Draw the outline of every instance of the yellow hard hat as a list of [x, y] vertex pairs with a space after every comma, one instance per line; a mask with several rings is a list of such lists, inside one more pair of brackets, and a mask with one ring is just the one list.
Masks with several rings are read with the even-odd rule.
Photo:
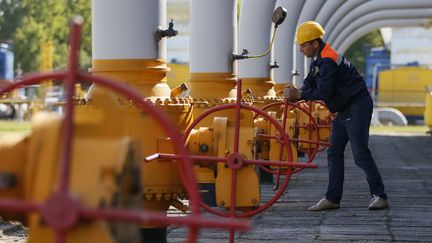
[[300, 45], [304, 43], [315, 39], [320, 38], [325, 34], [325, 31], [322, 26], [318, 23], [314, 21], [306, 21], [299, 26], [296, 31], [295, 39], [295, 43]]

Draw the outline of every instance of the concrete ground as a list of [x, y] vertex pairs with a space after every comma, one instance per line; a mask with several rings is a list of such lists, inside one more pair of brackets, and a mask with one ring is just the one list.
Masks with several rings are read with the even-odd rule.
[[18, 223], [16, 222], [12, 222], [4, 221], [0, 217], [0, 243], [23, 243], [27, 241], [27, 229], [23, 227]]
[[[264, 212], [255, 216], [250, 220], [253, 227], [249, 232], [236, 233], [236, 242], [242, 243], [257, 242], [407, 242], [432, 242], [432, 136], [394, 136], [372, 135], [370, 141], [370, 146], [384, 180], [391, 206], [388, 210], [374, 211], [369, 211], [367, 207], [369, 200], [368, 186], [361, 170], [355, 166], [349, 148], [346, 153], [346, 168], [344, 197], [340, 209], [322, 212], [309, 212], [305, 210], [323, 197], [327, 183], [327, 169], [325, 153], [320, 154], [314, 162], [320, 166], [314, 170], [305, 170], [293, 176], [286, 192], [277, 203]], [[26, 241], [26, 229], [0, 220], [0, 243], [16, 242], [20, 243]], [[202, 230], [199, 242], [228, 242], [228, 231]], [[186, 228], [169, 227], [168, 232], [168, 242], [184, 242], [186, 237]], [[267, 200], [273, 196], [272, 185], [262, 185], [262, 199]]]
[[[370, 199], [368, 186], [363, 172], [354, 164], [349, 147], [345, 154], [346, 162], [344, 194], [340, 209], [322, 212], [308, 212], [307, 208], [323, 197], [327, 184], [327, 165], [325, 153], [320, 154], [315, 162], [320, 168], [305, 170], [294, 176], [289, 183], [287, 192], [273, 206], [263, 213], [254, 216], [251, 220], [253, 227], [249, 232], [237, 233], [235, 242], [363, 242], [432, 242], [432, 136], [394, 136], [372, 135], [370, 141], [370, 147], [377, 164], [381, 172], [390, 202], [390, 209], [378, 211], [369, 211], [367, 206]], [[200, 242], [228, 242], [228, 231], [201, 230]], [[185, 229], [170, 227], [168, 237], [168, 242], [185, 242]], [[272, 196], [271, 185], [262, 186], [264, 200]]]

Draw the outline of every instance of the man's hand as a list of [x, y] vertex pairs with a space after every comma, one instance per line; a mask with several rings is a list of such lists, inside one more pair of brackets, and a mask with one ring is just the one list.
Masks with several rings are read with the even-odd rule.
[[297, 89], [297, 88], [293, 86], [287, 86], [289, 85], [285, 86], [283, 96], [290, 101], [295, 101], [300, 100], [301, 95], [301, 91]]

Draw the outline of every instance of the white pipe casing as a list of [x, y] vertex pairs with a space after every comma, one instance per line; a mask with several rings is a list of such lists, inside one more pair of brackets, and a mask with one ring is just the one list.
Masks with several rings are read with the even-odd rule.
[[285, 21], [278, 28], [278, 33], [276, 34], [274, 47], [273, 52], [274, 60], [278, 62], [279, 68], [275, 69], [273, 73], [274, 75], [273, 80], [278, 84], [287, 83], [291, 83], [292, 79], [291, 73], [293, 69], [293, 65], [292, 54], [295, 49], [294, 42], [294, 37], [297, 25], [297, 21], [299, 16], [305, 0], [278, 0], [276, 6], [281, 6], [287, 9], [287, 15]]
[[[346, 0], [327, 0], [322, 7], [317, 15], [315, 19], [316, 22], [320, 23], [321, 26], [325, 26], [327, 22], [334, 13], [342, 6], [345, 1]], [[307, 75], [310, 64], [310, 59], [303, 57], [304, 61], [304, 74], [306, 77], [306, 73]]]
[[236, 47], [237, 17], [237, 0], [190, 0], [190, 29], [190, 73], [230, 73], [234, 72], [232, 65], [232, 53], [236, 51]]
[[[125, 59], [166, 59], [166, 47], [165, 40], [158, 40], [154, 37], [158, 27], [159, 26], [166, 30], [165, 18], [166, 20], [166, 0], [129, 0], [125, 1], [111, 0], [92, 0], [92, 57], [94, 60]], [[149, 9], [154, 9], [154, 11], [145, 11]]]
[[[345, 1], [346, 0], [326, 0], [316, 17], [315, 20], [316, 22], [320, 23], [321, 26], [325, 26], [330, 17], [336, 12], [338, 8], [342, 6]], [[305, 77], [308, 72], [308, 71], [310, 64], [310, 60], [304, 57], [303, 56], [304, 73]]]
[[[395, 9], [387, 10], [382, 10], [374, 12], [364, 15], [357, 19], [352, 22], [348, 25], [343, 30], [335, 39], [332, 43], [334, 47], [338, 47], [351, 33], [365, 25], [372, 22], [380, 20], [391, 19], [395, 19], [426, 18], [432, 15], [432, 8], [418, 8], [420, 9], [401, 9], [393, 10]], [[432, 1], [430, 6], [432, 7]]]
[[[316, 20], [315, 19], [321, 7], [325, 2], [325, 0], [307, 0], [304, 5], [303, 7], [300, 15], [297, 22], [297, 26], [306, 21], [312, 20]], [[305, 75], [304, 62], [304, 56], [299, 51], [299, 47], [295, 45], [296, 47], [294, 52], [293, 50], [293, 57], [294, 63], [293, 70], [297, 71], [299, 74], [299, 78], [294, 78], [295, 81], [297, 86], [300, 87], [303, 85], [303, 80]], [[295, 36], [295, 31], [294, 34]]]
[[408, 1], [404, 0], [381, 0], [379, 1], [369, 1], [359, 5], [351, 11], [344, 16], [328, 34], [327, 38], [328, 42], [332, 43], [348, 25], [357, 19], [365, 15], [376, 11], [388, 9], [401, 9], [428, 8], [432, 7], [432, 0], [412, 0]]
[[[239, 46], [238, 50], [240, 53], [243, 49], [247, 49], [251, 55], [264, 53], [269, 48], [272, 29], [272, 15], [275, 8], [276, 0], [268, 0], [264, 1], [260, 0], [243, 0], [241, 8], [239, 24]], [[238, 60], [238, 74], [239, 78], [270, 78], [270, 70], [269, 66], [271, 61], [271, 54], [263, 57], [250, 59]]]
[[345, 39], [341, 42], [340, 46], [334, 47], [340, 51], [338, 52], [344, 53], [354, 42], [367, 33], [374, 30], [385, 27], [401, 27], [426, 26], [430, 20], [426, 18], [420, 18], [416, 19], [391, 19], [379, 20], [365, 25], [359, 28], [353, 32]]
[[411, 1], [397, 0], [391, 0], [369, 1], [358, 0], [354, 1], [346, 1], [343, 5], [339, 7], [336, 11], [330, 18], [324, 28], [325, 28], [327, 34], [324, 36], [324, 40], [332, 43], [332, 46], [337, 49], [337, 45], [333, 42], [334, 38], [342, 39], [341, 31], [345, 30], [347, 33], [346, 26], [352, 23], [356, 18], [360, 18], [364, 15], [381, 9], [404, 8], [411, 6], [414, 8], [422, 7], [426, 7], [431, 5], [431, 1], [425, 0], [415, 0]]
[[331, 33], [337, 24], [344, 16], [348, 14], [355, 8], [359, 5], [363, 4], [363, 3], [369, 1], [367, 0], [347, 0], [336, 10], [328, 20], [326, 24], [324, 25], [323, 26], [327, 33], [323, 38], [324, 41], [327, 41], [328, 37], [328, 33]]
[[322, 7], [317, 15], [315, 19], [315, 21], [319, 23], [323, 26], [325, 26], [330, 18], [336, 12], [339, 7], [341, 7], [346, 0], [327, 0]]

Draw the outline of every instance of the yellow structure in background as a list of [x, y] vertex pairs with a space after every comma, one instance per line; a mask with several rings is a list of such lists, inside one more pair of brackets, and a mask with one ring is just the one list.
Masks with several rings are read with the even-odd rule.
[[[48, 72], [53, 70], [53, 43], [50, 39], [49, 41], [42, 42], [40, 45], [40, 62], [39, 71], [44, 72]], [[52, 89], [52, 80], [50, 80], [42, 83], [41, 82], [40, 89], [40, 93], [41, 97], [46, 95], [46, 91], [51, 91]]]
[[431, 130], [432, 128], [432, 92], [430, 91], [429, 90], [426, 94], [425, 102], [424, 119], [424, 124], [430, 128]]
[[40, 63], [39, 70], [42, 71], [52, 71], [53, 67], [53, 42], [51, 41], [41, 42], [40, 57]]
[[377, 105], [380, 107], [392, 107], [398, 109], [406, 116], [422, 116], [425, 109], [425, 99], [424, 101], [426, 86], [432, 85], [432, 70], [425, 67], [402, 67], [394, 69], [382, 71], [379, 75], [378, 94], [378, 100]]
[[186, 64], [169, 63], [167, 64], [170, 69], [170, 71], [167, 75], [167, 82], [170, 87], [175, 87], [179, 85], [179, 84], [186, 83], [189, 85], [189, 66], [190, 65]]

